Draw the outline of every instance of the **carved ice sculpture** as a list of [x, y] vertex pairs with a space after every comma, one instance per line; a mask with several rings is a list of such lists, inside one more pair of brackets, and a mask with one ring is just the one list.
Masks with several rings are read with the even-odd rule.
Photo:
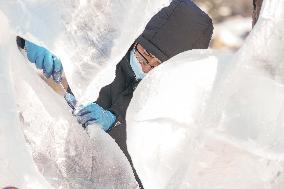
[[170, 188], [218, 189], [222, 188], [231, 189], [280, 189], [284, 187], [284, 176], [283, 172], [284, 164], [284, 84], [284, 44], [284, 2], [280, 0], [265, 0], [259, 21], [240, 50], [235, 55], [228, 55], [208, 50], [197, 50], [183, 53], [174, 57], [149, 74], [137, 88], [127, 113], [128, 134], [128, 147], [136, 169], [143, 183], [145, 188], [165, 189]]

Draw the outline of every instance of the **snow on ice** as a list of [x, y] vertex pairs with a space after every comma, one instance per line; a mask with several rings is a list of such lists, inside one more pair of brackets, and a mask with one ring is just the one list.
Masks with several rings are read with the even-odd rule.
[[[284, 2], [280, 0], [265, 0], [259, 21], [240, 50], [235, 54], [209, 50], [197, 50], [185, 52], [174, 57], [149, 73], [137, 88], [127, 112], [128, 147], [135, 166], [145, 188], [161, 189], [170, 188], [218, 189], [222, 188], [237, 189], [282, 189], [284, 185], [283, 162], [284, 91], [283, 82], [283, 66]], [[37, 1], [0, 1], [0, 58], [1, 62], [0, 121], [0, 187], [14, 185], [20, 188], [136, 188], [137, 186], [129, 164], [119, 148], [109, 136], [99, 129], [92, 127], [91, 139], [71, 115], [70, 110], [64, 99], [53, 91], [40, 79], [32, 65], [26, 63], [16, 47], [15, 36], [19, 34], [49, 48], [62, 59], [67, 78], [76, 95], [81, 102], [94, 100], [100, 87], [106, 84], [111, 78], [115, 64], [124, 54], [152, 15], [170, 1], [111, 1], [62, 1], [48, 0]]]

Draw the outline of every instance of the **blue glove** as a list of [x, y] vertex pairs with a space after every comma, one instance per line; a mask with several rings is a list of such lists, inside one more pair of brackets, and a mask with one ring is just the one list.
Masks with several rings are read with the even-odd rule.
[[63, 68], [60, 59], [58, 58], [46, 49], [37, 45], [26, 40], [25, 41], [25, 48], [27, 52], [27, 56], [30, 62], [35, 63], [35, 64], [38, 69], [42, 69], [45, 76], [48, 78], [52, 75], [53, 76], [53, 80], [58, 83], [62, 80], [61, 79]]
[[110, 130], [114, 123], [116, 119], [115, 115], [109, 111], [106, 110], [102, 108], [102, 107], [95, 103], [91, 103], [80, 110], [78, 111], [80, 112], [75, 113], [76, 118], [77, 116], [77, 120], [80, 124], [84, 124], [86, 126], [96, 123], [105, 131], [106, 131]]

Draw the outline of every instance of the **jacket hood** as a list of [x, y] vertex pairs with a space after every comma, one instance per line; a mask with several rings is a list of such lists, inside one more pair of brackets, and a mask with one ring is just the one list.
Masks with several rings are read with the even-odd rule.
[[155, 15], [151, 19], [146, 26], [144, 32], [135, 40], [140, 44], [148, 51], [154, 55], [163, 62], [176, 55], [184, 51], [195, 49], [203, 49], [208, 48], [211, 38], [213, 31], [213, 26], [211, 18], [198, 7], [190, 0], [173, 0], [169, 6], [162, 9]]

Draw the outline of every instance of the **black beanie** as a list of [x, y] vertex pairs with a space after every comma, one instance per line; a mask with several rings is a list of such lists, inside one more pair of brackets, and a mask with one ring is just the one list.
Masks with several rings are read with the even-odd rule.
[[169, 6], [162, 9], [155, 15], [151, 19], [146, 26], [144, 32], [135, 40], [140, 44], [147, 50], [163, 62], [176, 55], [182, 52], [193, 49], [204, 49], [208, 48], [211, 37], [213, 32], [213, 28], [212, 21], [209, 16], [205, 13], [190, 0], [173, 0]]

